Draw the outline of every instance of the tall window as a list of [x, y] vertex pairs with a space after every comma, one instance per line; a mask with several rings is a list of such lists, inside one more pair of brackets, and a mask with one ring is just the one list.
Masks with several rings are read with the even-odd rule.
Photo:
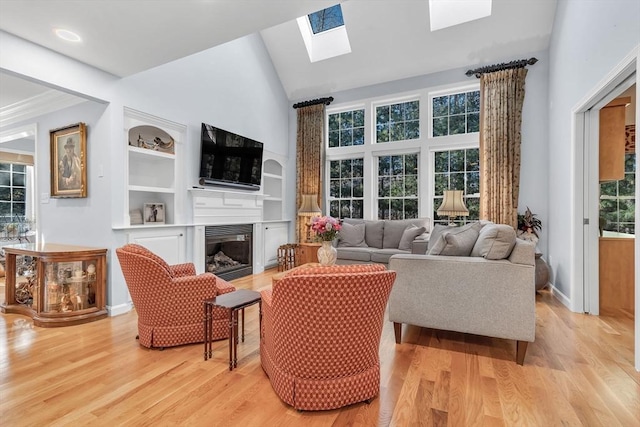
[[418, 218], [418, 154], [404, 154], [400, 155], [379, 156], [378, 160], [378, 219], [399, 219]]
[[21, 218], [25, 218], [26, 208], [26, 165], [7, 163], [0, 163], [0, 221], [11, 222], [17, 216]]
[[635, 175], [636, 153], [625, 154], [625, 175], [623, 180], [602, 183], [600, 189], [600, 212], [602, 227], [604, 230], [617, 232], [628, 234], [635, 234]]
[[464, 201], [469, 213], [469, 217], [459, 217], [456, 222], [463, 223], [479, 220], [479, 148], [442, 151], [435, 152], [434, 171], [434, 182], [433, 213], [434, 223], [448, 224], [448, 218], [437, 216], [437, 210], [441, 206], [444, 190], [463, 190]]
[[363, 164], [363, 158], [347, 159], [330, 161], [330, 179], [329, 210], [331, 216], [339, 218], [363, 218], [364, 177]]
[[432, 127], [433, 137], [479, 132], [480, 91], [471, 91], [441, 96], [432, 98]]
[[330, 148], [358, 145], [364, 145], [364, 109], [359, 109], [340, 113], [328, 114], [328, 139]]
[[420, 138], [419, 117], [420, 119], [420, 108], [419, 101], [415, 101], [405, 102], [379, 106], [376, 107], [376, 143], [381, 143], [416, 139]]

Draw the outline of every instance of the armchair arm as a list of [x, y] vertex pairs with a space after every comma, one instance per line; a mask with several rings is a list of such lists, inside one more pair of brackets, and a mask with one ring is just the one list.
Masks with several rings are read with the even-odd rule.
[[275, 349], [273, 335], [274, 335], [273, 328], [273, 314], [272, 293], [272, 289], [270, 288], [261, 291], [262, 305], [262, 329], [260, 332], [261, 343], [266, 346], [270, 355], [275, 355]]
[[[216, 286], [218, 293], [219, 294], [223, 294], [235, 291], [236, 289], [232, 284], [225, 280], [215, 275], [216, 279]], [[212, 274], [210, 273], [204, 273], [207, 274]]]
[[212, 298], [217, 295], [215, 275], [205, 273], [197, 276], [186, 276], [160, 282], [155, 291], [157, 297], [149, 301], [145, 310], [139, 309], [139, 313], [145, 312], [153, 319], [150, 323], [160, 326], [166, 326], [189, 323], [194, 323], [202, 321], [202, 305], [204, 299]]
[[175, 277], [192, 276], [196, 275], [195, 267], [193, 263], [181, 263], [183, 264], [170, 265], [169, 268], [174, 276]]

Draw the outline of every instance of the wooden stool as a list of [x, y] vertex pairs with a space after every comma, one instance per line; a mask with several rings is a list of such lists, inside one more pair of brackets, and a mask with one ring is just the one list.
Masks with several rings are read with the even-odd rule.
[[298, 246], [297, 244], [287, 244], [279, 246], [277, 254], [278, 264], [278, 271], [285, 271], [295, 267], [296, 263], [296, 253]]

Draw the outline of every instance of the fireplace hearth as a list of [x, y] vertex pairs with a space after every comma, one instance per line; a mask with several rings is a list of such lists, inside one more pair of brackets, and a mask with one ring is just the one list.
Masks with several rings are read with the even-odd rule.
[[253, 252], [253, 224], [240, 224], [242, 225], [205, 226], [205, 271], [210, 272], [223, 279], [229, 280], [253, 274], [252, 252]]

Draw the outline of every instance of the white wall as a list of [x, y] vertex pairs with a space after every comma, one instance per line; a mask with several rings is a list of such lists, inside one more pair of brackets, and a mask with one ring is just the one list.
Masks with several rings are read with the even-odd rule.
[[[539, 62], [528, 68], [523, 109], [521, 159], [521, 182], [519, 198], [519, 211], [524, 212], [527, 206], [543, 221], [543, 229], [538, 246], [539, 251], [547, 253], [547, 235], [548, 201], [546, 191], [548, 184], [548, 116], [547, 112], [548, 94], [548, 78], [549, 62], [547, 52], [534, 52], [521, 55], [519, 58], [504, 58], [496, 63], [533, 57], [538, 58]], [[475, 77], [466, 77], [465, 71], [487, 64], [471, 64], [463, 69], [457, 69], [399, 80], [377, 85], [368, 86], [325, 95], [334, 97], [333, 104], [343, 104], [423, 89], [455, 84], [464, 85], [478, 81]], [[296, 130], [297, 126], [295, 110], [290, 110], [289, 151], [295, 153]], [[289, 194], [295, 194], [295, 182], [287, 182]], [[295, 176], [295, 162], [289, 165], [288, 176]], [[289, 216], [295, 218], [295, 210], [293, 206]], [[431, 217], [429, 213], [421, 215]]]
[[574, 170], [572, 145], [572, 110], [612, 69], [640, 43], [640, 3], [636, 0], [559, 0], [549, 50], [550, 61], [549, 78], [549, 185], [548, 189], [550, 210], [548, 220], [549, 252], [556, 289], [570, 299], [572, 309], [580, 308], [583, 302], [571, 300], [576, 288], [584, 286], [576, 280], [577, 275], [573, 268], [573, 261], [582, 255], [582, 247], [574, 247], [575, 232], [582, 227], [574, 221], [577, 216], [570, 210], [571, 203], [582, 200], [582, 194], [576, 194], [573, 185]]
[[[84, 120], [88, 126], [88, 160], [89, 186], [87, 199], [53, 199], [47, 204], [40, 203], [39, 225], [47, 241], [105, 247], [109, 248], [109, 279], [107, 301], [108, 307], [121, 307], [127, 303], [128, 295], [114, 249], [125, 242], [125, 233], [112, 230], [112, 214], [122, 215], [124, 183], [123, 170], [127, 142], [123, 130], [123, 106], [129, 107], [188, 126], [185, 158], [186, 184], [195, 184], [199, 170], [200, 123], [205, 122], [263, 142], [267, 150], [284, 156], [288, 155], [288, 111], [290, 107], [279, 79], [259, 35], [251, 35], [132, 76], [119, 79], [0, 31], [0, 69], [91, 99], [103, 100], [109, 105], [89, 102], [38, 118], [37, 152], [44, 153], [37, 160], [37, 174], [40, 193], [49, 191], [48, 130]], [[104, 177], [97, 176], [100, 170]]]

